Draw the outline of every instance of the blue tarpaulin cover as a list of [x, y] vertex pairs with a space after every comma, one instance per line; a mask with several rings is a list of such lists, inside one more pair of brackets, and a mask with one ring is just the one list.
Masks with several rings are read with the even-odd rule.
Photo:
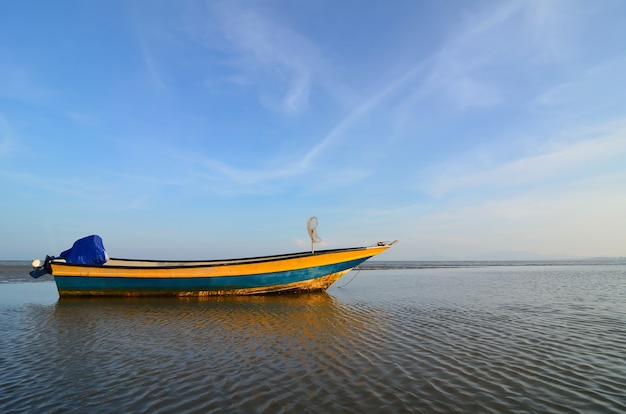
[[60, 257], [65, 259], [67, 263], [74, 264], [92, 264], [99, 265], [104, 264], [107, 260], [107, 256], [101, 237], [97, 235], [92, 235], [76, 240], [71, 248], [61, 253]]

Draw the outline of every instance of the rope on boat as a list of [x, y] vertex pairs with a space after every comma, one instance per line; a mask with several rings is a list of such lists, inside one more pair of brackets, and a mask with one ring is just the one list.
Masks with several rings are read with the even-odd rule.
[[339, 288], [343, 288], [352, 282], [360, 272], [360, 268], [356, 267], [358, 268], [355, 268], [356, 272], [354, 276], [345, 284], [341, 286], [337, 287]]

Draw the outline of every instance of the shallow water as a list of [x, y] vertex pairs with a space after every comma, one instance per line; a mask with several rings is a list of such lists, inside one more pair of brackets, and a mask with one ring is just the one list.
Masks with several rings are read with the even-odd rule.
[[626, 412], [626, 265], [555, 265], [551, 266], [501, 266], [458, 268], [389, 268], [349, 273], [324, 294], [221, 298], [58, 299], [54, 282], [0, 283], [0, 412], [315, 412]]

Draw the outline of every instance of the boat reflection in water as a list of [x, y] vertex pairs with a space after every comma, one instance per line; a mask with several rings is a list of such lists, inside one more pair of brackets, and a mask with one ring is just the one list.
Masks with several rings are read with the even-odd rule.
[[[364, 339], [376, 331], [376, 312], [343, 303], [324, 292], [316, 293], [283, 295], [166, 298], [60, 298], [43, 319], [39, 310], [38, 340], [31, 343], [30, 352], [35, 355], [48, 355], [36, 365], [43, 372], [56, 372], [29, 397], [52, 410], [66, 410], [78, 398], [83, 409], [106, 404], [132, 411], [139, 408], [151, 411], [177, 411], [189, 408], [207, 410], [235, 405], [239, 411], [254, 411], [265, 405], [270, 411], [298, 403], [304, 390], [329, 407], [336, 405], [337, 385], [349, 379], [359, 384], [371, 361], [345, 356]], [[64, 397], [50, 404], [48, 389], [64, 389]], [[325, 383], [328, 379], [334, 386], [330, 388]], [[359, 398], [351, 395], [346, 401]]]

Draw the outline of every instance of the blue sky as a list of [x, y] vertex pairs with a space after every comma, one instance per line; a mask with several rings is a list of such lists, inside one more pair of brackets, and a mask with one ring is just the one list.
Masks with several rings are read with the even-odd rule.
[[381, 259], [456, 259], [626, 255], [626, 3], [622, 1], [324, 1], [79, 1], [45, 2], [25, 0], [0, 5], [0, 259], [28, 259], [61, 252], [82, 236], [100, 233], [109, 252], [114, 257], [191, 258], [236, 257], [307, 250], [306, 219], [316, 214], [323, 248], [369, 245], [379, 240], [402, 240]]

